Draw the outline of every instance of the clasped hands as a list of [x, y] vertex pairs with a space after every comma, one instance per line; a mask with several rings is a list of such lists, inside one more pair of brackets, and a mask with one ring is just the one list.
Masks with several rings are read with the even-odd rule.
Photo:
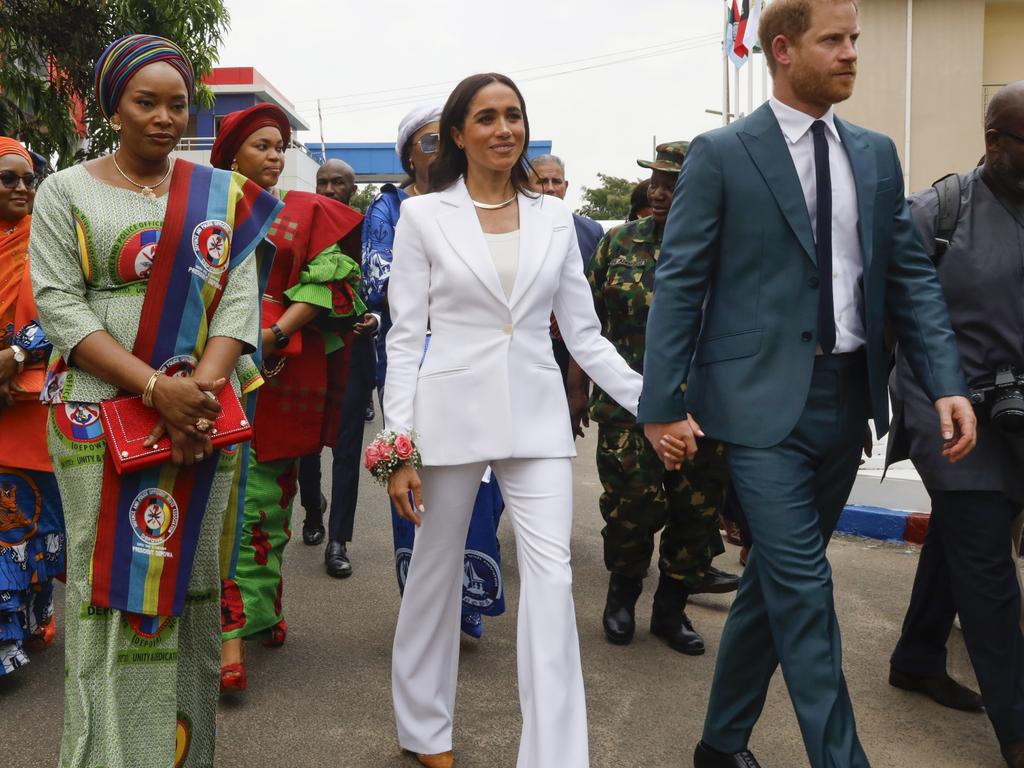
[[681, 469], [683, 461], [694, 458], [698, 450], [697, 440], [705, 436], [698, 423], [690, 413], [686, 419], [668, 423], [647, 423], [643, 425], [645, 435], [668, 470], [673, 471]]
[[198, 427], [214, 421], [221, 412], [221, 405], [215, 398], [227, 383], [226, 377], [211, 381], [188, 377], [161, 376], [156, 379], [153, 390], [153, 405], [161, 417], [143, 445], [151, 447], [166, 434], [171, 439], [171, 460], [175, 465], [190, 466], [207, 459], [213, 452], [210, 436]]

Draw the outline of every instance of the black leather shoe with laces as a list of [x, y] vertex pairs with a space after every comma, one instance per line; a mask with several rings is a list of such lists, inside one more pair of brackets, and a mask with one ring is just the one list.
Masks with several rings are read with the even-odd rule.
[[351, 562], [347, 554], [347, 548], [345, 542], [332, 541], [329, 542], [325, 551], [325, 561], [326, 571], [329, 576], [336, 578], [346, 578], [352, 575], [352, 567]]
[[696, 747], [693, 760], [694, 768], [761, 768], [760, 764], [749, 750], [745, 750], [735, 753], [721, 753], [708, 746], [702, 740]]
[[319, 544], [324, 540], [325, 534], [325, 529], [323, 523], [323, 517], [328, 505], [326, 497], [321, 493], [319, 510], [311, 510], [307, 508], [305, 517], [302, 528], [302, 538], [305, 545], [314, 546]]

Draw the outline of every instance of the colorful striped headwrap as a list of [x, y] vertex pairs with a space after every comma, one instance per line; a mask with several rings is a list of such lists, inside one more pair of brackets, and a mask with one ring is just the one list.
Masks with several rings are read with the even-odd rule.
[[95, 94], [104, 115], [109, 119], [116, 110], [121, 97], [129, 81], [143, 67], [158, 61], [165, 61], [175, 68], [183, 78], [190, 98], [194, 90], [194, 74], [192, 65], [180, 48], [168, 39], [152, 35], [134, 34], [123, 37], [109, 45], [97, 61], [95, 68]]

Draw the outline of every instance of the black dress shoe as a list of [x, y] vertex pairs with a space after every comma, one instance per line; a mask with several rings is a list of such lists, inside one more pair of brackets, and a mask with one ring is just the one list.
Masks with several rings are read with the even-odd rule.
[[983, 700], [979, 694], [955, 681], [947, 673], [937, 677], [921, 677], [910, 675], [890, 667], [889, 683], [893, 686], [904, 690], [922, 692], [941, 705], [958, 710], [980, 711], [984, 709]]
[[687, 655], [701, 655], [706, 651], [703, 639], [695, 630], [685, 612], [688, 592], [681, 582], [663, 574], [660, 579], [658, 588], [654, 596], [653, 609], [650, 629], [652, 634], [665, 640], [672, 649]]
[[642, 579], [630, 579], [612, 572], [609, 581], [609, 587], [603, 617], [603, 626], [606, 637], [612, 644], [625, 645], [632, 641], [635, 631], [635, 604], [642, 590]]
[[324, 540], [325, 534], [325, 529], [323, 523], [323, 515], [327, 508], [327, 499], [321, 492], [320, 499], [320, 508], [317, 513], [306, 508], [306, 515], [302, 529], [302, 536], [304, 544], [311, 546], [319, 545]]
[[720, 594], [734, 592], [739, 588], [740, 577], [709, 566], [699, 583], [688, 590], [690, 595], [703, 593]]
[[352, 575], [352, 566], [348, 556], [345, 542], [332, 541], [328, 543], [325, 552], [325, 563], [327, 574], [332, 577], [337, 578], [346, 578]]
[[693, 760], [694, 768], [762, 768], [750, 751], [746, 750], [736, 753], [722, 753], [712, 749], [701, 741], [696, 747]]

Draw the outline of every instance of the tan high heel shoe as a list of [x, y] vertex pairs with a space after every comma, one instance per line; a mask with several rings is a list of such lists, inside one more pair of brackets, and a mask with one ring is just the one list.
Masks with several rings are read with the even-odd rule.
[[433, 754], [426, 754], [414, 753], [418, 761], [424, 766], [428, 768], [453, 768], [453, 752], [449, 750], [448, 752]]

